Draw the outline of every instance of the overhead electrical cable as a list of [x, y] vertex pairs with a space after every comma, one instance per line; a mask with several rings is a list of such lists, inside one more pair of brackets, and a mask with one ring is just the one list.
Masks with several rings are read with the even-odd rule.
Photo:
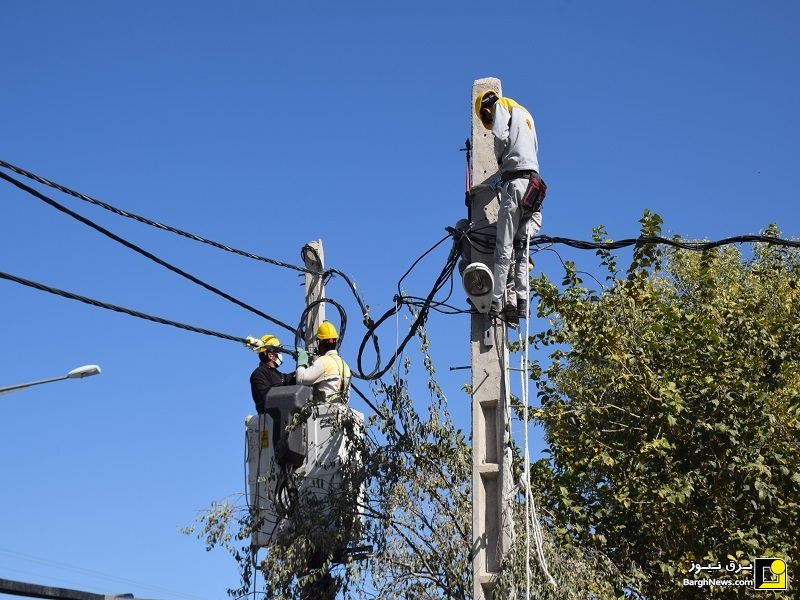
[[39, 283], [9, 274], [0, 271], [0, 278], [66, 298], [79, 301], [87, 304], [157, 323], [171, 326], [193, 332], [216, 337], [244, 344], [248, 343], [246, 339], [197, 327], [151, 315], [141, 312], [100, 301]]
[[[37, 182], [89, 203], [100, 207], [117, 215], [132, 219], [138, 222], [200, 242], [222, 250], [255, 260], [301, 272], [316, 274], [317, 271], [247, 252], [159, 222], [147, 218], [116, 207], [92, 197], [76, 191], [0, 159], [0, 166], [6, 168]], [[364, 304], [353, 283], [347, 275], [338, 269], [328, 269], [322, 272], [323, 277], [328, 278], [332, 275], [338, 275], [345, 280], [355, 297], [364, 315], [365, 321], [369, 316], [369, 307]], [[302, 249], [301, 257], [311, 248], [309, 245]]]
[[[369, 328], [372, 322], [369, 314], [370, 308], [365, 303], [358, 292], [355, 285], [349, 277], [341, 271], [336, 269], [328, 269], [323, 272], [323, 277], [328, 277], [334, 274], [339, 276], [346, 282], [353, 294], [358, 304], [361, 311], [365, 327]], [[320, 265], [323, 264], [316, 249], [309, 245], [305, 245], [301, 252], [301, 257], [305, 263], [307, 253], [313, 254], [315, 262]], [[372, 338], [377, 358], [377, 364], [380, 364], [380, 349], [378, 339], [374, 332], [366, 334]], [[340, 313], [342, 330], [345, 326], [346, 318], [343, 308], [336, 303], [334, 303]], [[307, 306], [300, 321], [300, 328], [305, 326], [305, 317], [309, 310]], [[303, 338], [305, 334], [299, 335], [299, 328], [295, 338]], [[340, 334], [339, 346], [344, 335], [343, 330]]]
[[171, 226], [160, 223], [133, 213], [123, 210], [101, 201], [73, 190], [4, 161], [0, 159], [0, 166], [4, 167], [28, 178], [58, 190], [64, 193], [105, 209], [117, 215], [132, 219], [138, 222], [203, 243], [207, 244], [219, 249], [252, 259], [268, 263], [277, 266], [303, 272], [307, 272], [305, 268], [272, 259], [234, 248]]
[[[435, 296], [453, 275], [458, 259], [458, 241], [455, 237], [453, 232], [448, 229], [448, 234], [417, 259], [401, 278], [398, 283], [398, 293], [395, 297], [395, 305], [374, 322], [370, 320], [367, 332], [360, 345], [357, 357], [357, 377], [366, 380], [378, 379], [391, 369], [393, 364], [402, 353], [405, 347], [425, 321]], [[454, 241], [446, 262], [424, 302], [403, 341], [397, 346], [393, 355], [383, 367], [377, 362], [374, 370], [369, 373], [363, 373], [362, 360], [365, 346], [376, 330], [383, 322], [395, 315], [402, 305], [407, 303], [400, 287], [403, 281], [422, 259], [451, 237]]]
[[126, 240], [88, 219], [64, 206], [34, 189], [0, 171], [0, 177], [53, 207], [103, 234], [130, 249], [140, 254], [175, 273], [249, 311], [293, 333], [297, 332], [295, 328], [274, 318], [260, 310], [247, 304], [169, 263], [138, 246]]
[[547, 244], [560, 244], [583, 250], [610, 249], [610, 250], [619, 249], [631, 246], [638, 246], [651, 244], [658, 245], [667, 245], [687, 250], [698, 251], [707, 250], [726, 245], [745, 243], [765, 243], [788, 247], [800, 248], [800, 240], [788, 240], [771, 236], [757, 235], [743, 235], [725, 238], [717, 241], [697, 242], [688, 242], [673, 238], [667, 238], [655, 236], [646, 236], [606, 242], [595, 242], [581, 241], [567, 238], [542, 235], [533, 237], [530, 242], [531, 246], [537, 246]]

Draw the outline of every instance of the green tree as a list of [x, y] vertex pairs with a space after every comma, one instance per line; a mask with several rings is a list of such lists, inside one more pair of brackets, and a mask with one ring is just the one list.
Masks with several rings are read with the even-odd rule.
[[[585, 555], [597, 552], [609, 558], [623, 576], [625, 593], [650, 598], [686, 598], [682, 579], [731, 577], [724, 571], [689, 572], [694, 564], [727, 564], [732, 559], [746, 566], [757, 556], [787, 558], [791, 580], [800, 578], [800, 443], [800, 293], [798, 289], [800, 251], [758, 242], [746, 258], [737, 247], [729, 246], [698, 252], [645, 244], [635, 248], [631, 264], [623, 275], [617, 271], [617, 257], [605, 249], [597, 252], [608, 271], [607, 288], [588, 290], [570, 262], [561, 287], [543, 275], [532, 283], [539, 300], [538, 316], [549, 320], [549, 328], [532, 337], [533, 346], [550, 349], [547, 369], [532, 369], [542, 404], [535, 416], [543, 426], [551, 455], [531, 469], [561, 543]], [[642, 236], [660, 235], [661, 218], [646, 211], [642, 221]], [[749, 595], [753, 590], [722, 587], [716, 593]], [[594, 240], [604, 241], [605, 231], [598, 227]], [[776, 237], [779, 233], [773, 225], [765, 233]]]

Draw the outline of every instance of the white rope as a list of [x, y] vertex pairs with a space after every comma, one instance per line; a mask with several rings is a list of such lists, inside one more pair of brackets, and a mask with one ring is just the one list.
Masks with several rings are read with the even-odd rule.
[[[556, 586], [556, 582], [549, 572], [543, 550], [543, 536], [531, 490], [530, 477], [530, 455], [528, 429], [529, 425], [528, 409], [529, 405], [529, 379], [528, 375], [529, 353], [528, 342], [529, 338], [530, 306], [530, 294], [528, 294], [525, 318], [525, 332], [524, 339], [520, 330], [520, 343], [523, 349], [520, 367], [522, 392], [524, 440], [525, 449], [524, 454], [525, 514], [526, 546], [525, 560], [526, 576], [526, 598], [530, 598], [531, 575], [530, 560], [531, 523], [533, 528], [533, 536], [540, 564], [551, 585]], [[530, 241], [530, 227], [528, 226], [526, 233], [525, 260], [528, 261]]]

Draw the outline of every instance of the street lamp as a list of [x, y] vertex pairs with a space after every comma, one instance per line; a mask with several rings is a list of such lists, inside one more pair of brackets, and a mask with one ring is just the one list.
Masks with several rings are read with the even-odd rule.
[[83, 378], [101, 373], [100, 367], [96, 365], [87, 365], [72, 370], [67, 375], [38, 381], [0, 388], [0, 395], [8, 393], [16, 390], [33, 386], [66, 379], [78, 379]]
[[489, 312], [491, 305], [493, 289], [493, 275], [491, 270], [483, 263], [476, 262], [471, 264], [466, 267], [462, 275], [462, 280], [463, 286], [471, 302], [477, 311], [484, 314]]

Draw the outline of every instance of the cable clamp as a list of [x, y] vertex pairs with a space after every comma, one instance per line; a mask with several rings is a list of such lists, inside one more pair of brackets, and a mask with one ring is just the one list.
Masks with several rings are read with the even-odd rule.
[[369, 305], [365, 305], [365, 311], [363, 317], [363, 322], [366, 328], [369, 329], [373, 328], [374, 324], [374, 320], [370, 316], [370, 309]]

